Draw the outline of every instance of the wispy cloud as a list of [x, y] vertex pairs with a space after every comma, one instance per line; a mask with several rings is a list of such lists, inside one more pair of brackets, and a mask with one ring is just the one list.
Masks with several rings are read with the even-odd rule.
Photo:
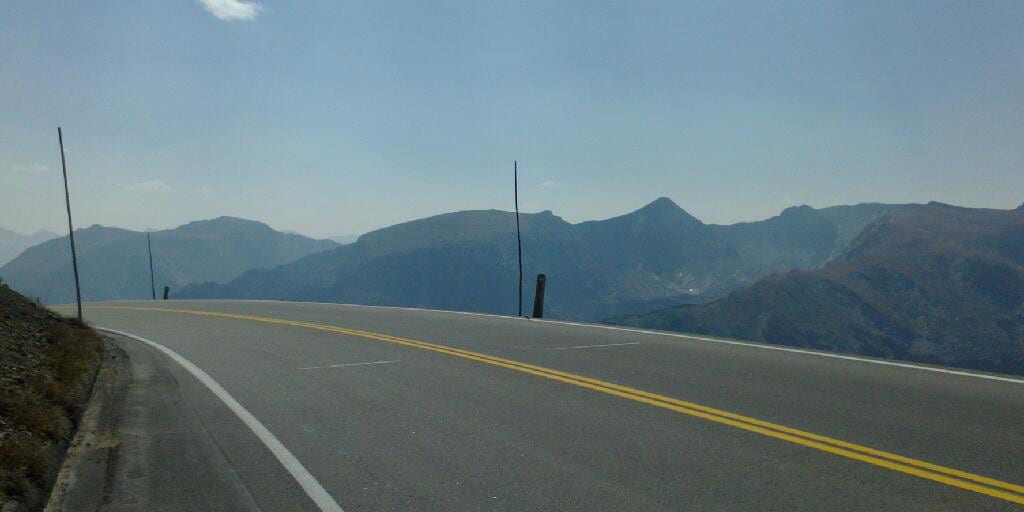
[[170, 186], [161, 180], [151, 180], [133, 184], [126, 187], [126, 190], [132, 192], [155, 193], [168, 193], [173, 190]]
[[24, 173], [39, 173], [48, 172], [50, 168], [41, 164], [35, 163], [30, 165], [13, 165], [11, 169], [15, 172]]
[[241, 0], [198, 0], [201, 5], [209, 12], [218, 19], [226, 21], [248, 21], [254, 19], [263, 8], [260, 4], [253, 2]]
[[213, 193], [213, 189], [207, 186], [201, 186], [201, 187], [197, 189], [197, 192], [202, 195], [207, 196], [212, 195]]
[[558, 187], [562, 186], [562, 183], [557, 181], [551, 180], [545, 180], [540, 183], [539, 186], [547, 188]]

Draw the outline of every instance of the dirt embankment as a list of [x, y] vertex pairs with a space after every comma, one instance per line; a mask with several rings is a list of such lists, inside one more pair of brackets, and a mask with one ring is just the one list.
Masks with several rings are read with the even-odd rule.
[[92, 329], [74, 320], [63, 318], [0, 284], [0, 507], [4, 510], [34, 510], [40, 508], [63, 458], [69, 440], [89, 396], [89, 391], [102, 353], [103, 341]]

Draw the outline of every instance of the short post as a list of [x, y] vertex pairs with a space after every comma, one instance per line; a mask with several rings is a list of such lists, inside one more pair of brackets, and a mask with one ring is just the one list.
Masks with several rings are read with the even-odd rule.
[[167, 300], [169, 295], [169, 290], [170, 290], [169, 286], [165, 286], [164, 288], [163, 295], [163, 300]]
[[543, 318], [544, 299], [546, 280], [546, 274], [538, 274], [537, 276], [535, 298], [533, 313], [533, 318]]

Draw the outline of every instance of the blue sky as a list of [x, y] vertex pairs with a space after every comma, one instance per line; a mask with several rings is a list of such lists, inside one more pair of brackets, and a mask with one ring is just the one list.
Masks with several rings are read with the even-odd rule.
[[56, 126], [64, 126], [77, 226], [104, 224], [133, 228], [163, 228], [224, 214], [263, 220], [275, 227], [320, 236], [356, 233], [440, 212], [484, 208], [511, 209], [511, 161], [520, 161], [522, 209], [551, 210], [572, 222], [621, 214], [666, 195], [707, 223], [725, 223], [766, 218], [791, 205], [942, 201], [969, 206], [1011, 208], [1024, 201], [1024, 2], [483, 2], [404, 2], [181, 0], [100, 2], [3, 0], [0, 15], [0, 226], [26, 232], [41, 228], [64, 232]]

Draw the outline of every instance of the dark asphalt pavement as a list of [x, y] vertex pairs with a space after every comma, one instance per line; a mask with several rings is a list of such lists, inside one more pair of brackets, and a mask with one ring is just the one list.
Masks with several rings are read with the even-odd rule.
[[[150, 301], [86, 305], [86, 318], [95, 325], [131, 333], [168, 347], [204, 370], [279, 439], [344, 510], [922, 510], [1023, 510], [1024, 486], [1024, 382], [997, 380], [679, 337], [511, 318], [390, 308], [255, 301]], [[609, 382], [993, 479], [995, 483], [968, 482], [992, 493], [973, 490], [686, 413], [523, 370], [383, 339], [244, 319], [113, 308], [109, 306], [155, 307], [246, 315], [328, 325], [471, 351], [595, 379], [603, 390]], [[197, 413], [259, 509], [318, 510], [293, 478], [245, 425], [177, 363], [160, 353], [159, 359], [197, 397]]]

